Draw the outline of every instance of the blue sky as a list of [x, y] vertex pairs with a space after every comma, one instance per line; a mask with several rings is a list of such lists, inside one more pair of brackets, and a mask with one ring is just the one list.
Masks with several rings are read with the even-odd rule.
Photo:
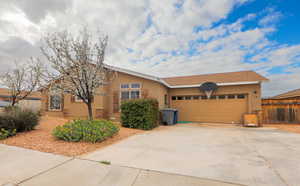
[[129, 1], [109, 0], [91, 0], [87, 1], [81, 0], [13, 0], [0, 2], [0, 66], [8, 68], [14, 60], [24, 61], [31, 56], [41, 56], [39, 48], [41, 44], [40, 40], [43, 34], [50, 32], [66, 29], [75, 34], [83, 26], [88, 26], [91, 31], [95, 31], [99, 29], [109, 36], [109, 45], [106, 57], [106, 62], [116, 66], [162, 77], [248, 70], [253, 70], [269, 78], [269, 82], [263, 84], [263, 96], [270, 96], [294, 89], [300, 88], [300, 23], [300, 2], [295, 0], [166, 0], [162, 1], [152, 0], [133, 0]]

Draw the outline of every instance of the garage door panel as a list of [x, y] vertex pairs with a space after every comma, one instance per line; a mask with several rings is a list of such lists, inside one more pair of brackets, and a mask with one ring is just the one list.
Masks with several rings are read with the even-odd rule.
[[243, 114], [247, 113], [247, 99], [246, 98], [242, 99], [225, 99], [219, 100], [221, 99], [197, 100], [172, 100], [172, 107], [179, 110], [179, 120], [184, 121], [212, 122], [223, 123], [241, 123]]

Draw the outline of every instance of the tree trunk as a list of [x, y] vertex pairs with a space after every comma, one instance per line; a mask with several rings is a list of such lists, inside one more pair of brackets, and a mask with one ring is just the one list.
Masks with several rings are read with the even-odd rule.
[[12, 97], [11, 104], [11, 106], [15, 106], [15, 105], [17, 102], [15, 97]]
[[92, 103], [90, 102], [87, 103], [88, 108], [89, 120], [93, 120], [93, 114], [92, 107]]

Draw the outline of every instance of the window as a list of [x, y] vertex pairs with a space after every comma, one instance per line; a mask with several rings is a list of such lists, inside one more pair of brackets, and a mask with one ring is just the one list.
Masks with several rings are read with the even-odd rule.
[[217, 96], [213, 95], [209, 98], [212, 99], [216, 99], [216, 97]]
[[134, 99], [139, 99], [141, 95], [140, 90], [141, 86], [140, 83], [134, 83], [130, 84], [121, 84], [121, 93], [120, 97], [121, 95], [121, 100]]
[[121, 87], [122, 89], [129, 88], [129, 84], [121, 84]]
[[183, 96], [177, 96], [177, 100], [183, 100]]
[[136, 91], [131, 91], [130, 94], [130, 98], [132, 99], [136, 99], [140, 98], [140, 91], [138, 90]]
[[185, 100], [191, 100], [192, 97], [190, 96], [185, 96]]
[[207, 99], [207, 96], [205, 95], [200, 97], [202, 98], [200, 99]]
[[246, 97], [244, 96], [246, 95], [241, 94], [237, 95], [237, 98], [240, 99], [244, 99]]
[[226, 96], [224, 95], [220, 95], [219, 94], [218, 99], [225, 99]]
[[61, 110], [61, 96], [59, 95], [50, 95], [49, 100], [49, 109], [52, 110]]
[[126, 100], [130, 98], [130, 96], [129, 91], [122, 91], [121, 94], [121, 100]]
[[172, 96], [172, 100], [176, 100], [177, 97], [176, 96]]
[[138, 88], [139, 89], [140, 88], [140, 84], [138, 83], [133, 83], [132, 85], [131, 83], [131, 88]]
[[193, 97], [194, 100], [198, 100], [199, 98], [199, 96], [193, 96]]
[[55, 84], [51, 86], [49, 94], [49, 110], [55, 111], [59, 111], [62, 110], [62, 91], [60, 86], [56, 84]]
[[169, 105], [168, 95], [166, 93], [164, 96], [164, 101], [165, 105]]
[[228, 95], [228, 99], [235, 99], [235, 95]]

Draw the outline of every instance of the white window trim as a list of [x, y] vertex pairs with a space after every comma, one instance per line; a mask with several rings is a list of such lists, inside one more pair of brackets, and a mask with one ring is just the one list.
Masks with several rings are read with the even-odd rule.
[[[142, 84], [141, 83], [121, 83], [120, 85], [119, 98], [121, 102], [122, 100], [122, 92], [128, 91], [129, 93], [129, 98], [126, 100], [129, 100], [134, 99], [132, 98], [131, 97], [131, 91], [139, 91], [139, 98], [134, 98], [135, 99], [140, 99], [142, 95], [142, 90], [141, 92], [142, 86]], [[131, 88], [131, 85], [134, 84], [139, 84], [139, 88]], [[129, 88], [122, 88], [122, 84], [123, 86], [124, 84], [128, 84], [129, 86]]]
[[[121, 83], [120, 86], [121, 91], [123, 89], [130, 89], [131, 83]], [[128, 85], [128, 88], [122, 88], [122, 85]]]
[[[62, 111], [62, 95], [56, 94], [49, 94], [48, 99], [48, 110], [51, 111]], [[52, 109], [50, 105], [51, 105], [50, 101], [51, 103], [51, 96], [55, 96], [53, 95], [59, 95], [61, 98], [60, 109]]]

